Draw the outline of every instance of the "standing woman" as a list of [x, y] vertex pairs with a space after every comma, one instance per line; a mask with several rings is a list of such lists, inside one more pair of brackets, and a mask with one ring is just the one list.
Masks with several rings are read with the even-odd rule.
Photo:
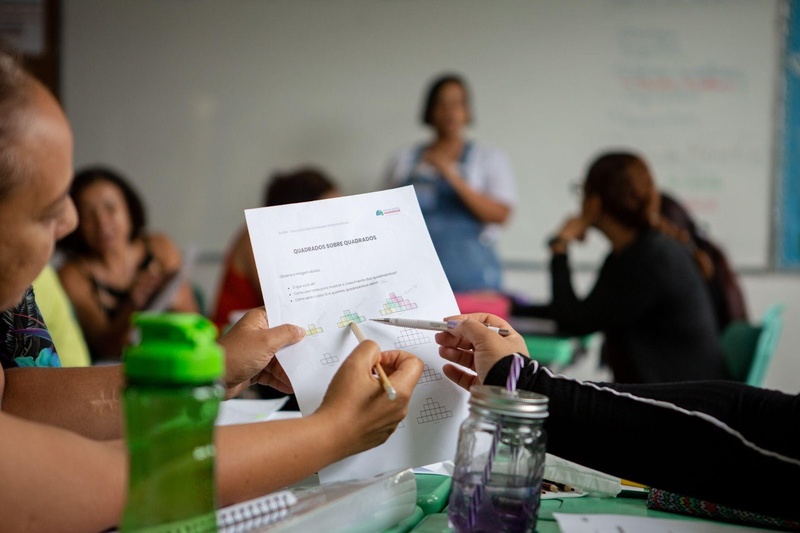
[[[59, 248], [66, 253], [66, 260], [59, 272], [62, 283], [72, 302], [95, 362], [103, 360], [118, 360], [128, 339], [132, 313], [146, 308], [157, 292], [165, 286], [181, 266], [181, 254], [172, 240], [164, 234], [145, 232], [145, 211], [139, 196], [122, 176], [107, 168], [97, 167], [78, 172], [71, 186], [70, 194], [77, 208], [79, 219], [78, 229], [59, 242]], [[175, 295], [170, 306], [171, 311], [198, 312], [199, 308], [189, 284], [184, 282]]]
[[392, 160], [387, 179], [389, 186], [413, 185], [435, 248], [454, 292], [499, 291], [502, 286], [501, 266], [494, 245], [499, 227], [510, 217], [515, 199], [514, 177], [507, 156], [500, 151], [464, 138], [464, 130], [472, 121], [469, 93], [465, 80], [458, 75], [448, 74], [435, 79], [429, 88], [422, 114], [422, 123], [432, 129], [433, 137], [430, 141], [399, 151]]
[[[706, 285], [688, 249], [674, 238], [659, 230], [658, 192], [646, 163], [641, 157], [630, 153], [606, 153], [594, 161], [583, 184], [583, 200], [580, 214], [570, 217], [548, 242], [552, 255], [551, 263], [552, 301], [547, 305], [516, 305], [511, 312], [516, 315], [555, 319], [562, 330], [578, 335], [600, 331], [605, 335], [601, 358], [611, 367], [616, 383], [649, 383], [730, 378], [719, 341], [713, 305]], [[583, 239], [589, 228], [596, 228], [608, 239], [611, 249], [588, 296], [582, 300], [574, 293], [567, 254], [569, 247]]]

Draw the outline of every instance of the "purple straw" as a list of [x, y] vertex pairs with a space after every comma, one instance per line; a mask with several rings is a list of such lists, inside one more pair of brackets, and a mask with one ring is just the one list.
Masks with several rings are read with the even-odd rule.
[[516, 391], [517, 383], [522, 369], [524, 365], [524, 359], [519, 353], [514, 353], [506, 384], [506, 390], [513, 392]]

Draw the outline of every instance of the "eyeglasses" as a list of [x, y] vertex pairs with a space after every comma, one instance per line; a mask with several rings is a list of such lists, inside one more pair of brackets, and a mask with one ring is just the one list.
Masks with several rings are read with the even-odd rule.
[[569, 191], [571, 194], [581, 199], [584, 195], [584, 186], [582, 180], [577, 179], [571, 181], [568, 185]]

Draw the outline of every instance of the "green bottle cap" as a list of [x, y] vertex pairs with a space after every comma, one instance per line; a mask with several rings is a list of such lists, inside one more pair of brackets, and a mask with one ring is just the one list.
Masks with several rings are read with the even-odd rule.
[[133, 316], [132, 323], [139, 333], [139, 339], [137, 343], [126, 348], [122, 354], [126, 377], [141, 381], [182, 384], [201, 384], [216, 380], [224, 374], [224, 350], [216, 341], [218, 333], [215, 325], [203, 316], [192, 313], [168, 313], [140, 312]]

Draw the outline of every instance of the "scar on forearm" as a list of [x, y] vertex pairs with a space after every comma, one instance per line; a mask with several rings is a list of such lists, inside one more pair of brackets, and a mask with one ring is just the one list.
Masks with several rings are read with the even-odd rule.
[[119, 393], [114, 393], [109, 395], [104, 391], [100, 391], [100, 397], [90, 400], [89, 404], [93, 411], [100, 412], [118, 410], [119, 406]]

